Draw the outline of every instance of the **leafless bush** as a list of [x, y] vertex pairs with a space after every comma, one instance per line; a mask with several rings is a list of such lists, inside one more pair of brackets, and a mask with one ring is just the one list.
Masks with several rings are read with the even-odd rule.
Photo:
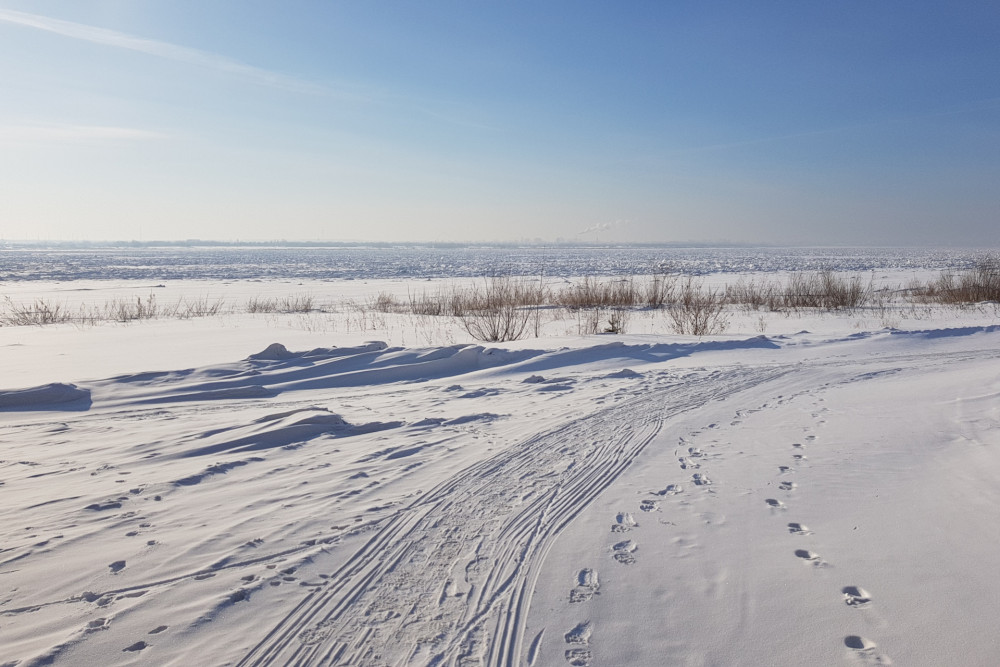
[[859, 276], [843, 278], [828, 270], [812, 274], [795, 273], [791, 276], [783, 298], [783, 306], [795, 310], [803, 308], [813, 308], [825, 310], [855, 310], [862, 307], [871, 301], [874, 291], [872, 280], [865, 284]]
[[463, 289], [456, 289], [453, 293], [453, 311], [458, 322], [467, 333], [478, 340], [490, 342], [501, 342], [517, 340], [524, 336], [528, 328], [533, 308], [528, 306], [537, 306], [541, 297], [538, 288], [527, 282], [516, 280], [507, 275], [494, 275], [487, 278], [482, 287], [476, 285]]
[[657, 273], [652, 275], [648, 283], [646, 283], [644, 293], [644, 301], [646, 306], [653, 309], [663, 308], [666, 304], [672, 300], [676, 287], [677, 280], [675, 276], [663, 273]]
[[590, 309], [579, 309], [576, 311], [577, 319], [577, 331], [578, 335], [592, 335], [597, 334], [600, 330], [600, 324], [602, 320], [602, 311], [598, 308], [592, 308]]
[[745, 281], [741, 279], [734, 285], [726, 285], [725, 298], [727, 303], [739, 306], [749, 312], [764, 309], [771, 311], [779, 310], [783, 306], [785, 299], [785, 291], [776, 283], [764, 280], [759, 281], [755, 280]]
[[642, 298], [633, 277], [603, 281], [587, 276], [583, 280], [561, 290], [554, 296], [557, 304], [574, 310], [579, 309], [619, 307], [631, 307], [639, 304]]
[[700, 283], [696, 283], [692, 277], [688, 277], [680, 287], [677, 298], [669, 307], [667, 311], [674, 332], [679, 334], [700, 336], [722, 334], [728, 327], [728, 319], [724, 313], [725, 303], [724, 296], [713, 289], [705, 289]]
[[936, 303], [950, 305], [960, 305], [987, 302], [1000, 302], [1000, 257], [993, 256], [982, 259], [971, 269], [962, 273], [944, 272], [935, 280], [923, 285], [918, 283], [910, 286], [915, 299], [924, 303]]
[[631, 318], [631, 310], [621, 307], [611, 308], [608, 313], [607, 318], [607, 325], [604, 331], [605, 333], [620, 334], [626, 333], [629, 322]]
[[[224, 298], [212, 299], [205, 297], [188, 300], [179, 300], [172, 315], [182, 319], [189, 319], [195, 317], [202, 317], [219, 315], [225, 312], [225, 302]], [[286, 312], [307, 312], [307, 310], [287, 310]], [[301, 308], [311, 308], [311, 306], [302, 305]], [[310, 305], [312, 297], [308, 297]]]
[[127, 298], [119, 298], [105, 303], [103, 319], [113, 321], [125, 323], [140, 320], [155, 319], [161, 315], [161, 308], [157, 305], [155, 294], [151, 294], [145, 299], [136, 295], [134, 300]]
[[248, 301], [245, 307], [246, 312], [250, 314], [265, 314], [278, 312], [278, 300], [275, 298], [252, 297]]
[[15, 303], [8, 295], [5, 299], [3, 311], [0, 315], [0, 325], [7, 326], [21, 326], [44, 325], [62, 323], [70, 321], [73, 317], [72, 313], [62, 304], [49, 302], [43, 299], [37, 299], [30, 304]]
[[412, 314], [420, 316], [438, 316], [445, 315], [450, 301], [450, 297], [439, 290], [435, 293], [429, 294], [425, 291], [421, 291], [420, 295], [413, 293], [408, 294], [409, 309]]
[[[263, 314], [280, 313], [284, 314], [297, 313], [307, 313], [315, 310], [313, 297], [308, 295], [297, 295], [280, 298], [274, 297], [252, 297], [245, 306], [245, 312], [252, 314]], [[216, 303], [209, 303], [203, 298], [200, 304], [204, 306], [205, 314], [218, 314], [222, 309], [223, 305], [221, 299]], [[185, 312], [192, 311], [189, 307]]]
[[381, 291], [375, 298], [370, 301], [370, 308], [378, 312], [385, 313], [392, 313], [400, 311], [401, 305], [395, 296], [389, 292]]

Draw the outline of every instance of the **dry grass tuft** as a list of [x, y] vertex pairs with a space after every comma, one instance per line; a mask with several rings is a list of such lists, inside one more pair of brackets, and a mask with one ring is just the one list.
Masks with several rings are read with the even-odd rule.
[[[277, 313], [281, 314], [302, 313], [308, 313], [316, 310], [313, 297], [308, 295], [296, 295], [281, 298], [273, 297], [268, 298], [262, 297], [254, 297], [248, 300], [245, 307], [245, 312], [252, 314], [266, 314]], [[206, 312], [199, 314], [218, 314], [221, 310], [221, 299], [216, 309], [212, 310], [214, 304], [205, 303]]]
[[916, 300], [925, 303], [934, 303], [948, 305], [966, 305], [987, 302], [1000, 302], [1000, 257], [992, 256], [980, 260], [972, 270], [961, 273], [944, 272], [935, 280], [923, 285], [918, 283], [910, 286], [910, 290]]

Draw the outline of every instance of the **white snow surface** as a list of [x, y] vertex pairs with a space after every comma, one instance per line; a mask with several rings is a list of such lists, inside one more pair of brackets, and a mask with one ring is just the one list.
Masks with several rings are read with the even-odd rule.
[[[388, 325], [381, 340], [369, 341], [371, 330], [329, 316], [236, 316], [92, 326], [0, 327], [0, 665], [871, 665], [991, 665], [1000, 661], [994, 622], [1000, 585], [1000, 332], [995, 308], [964, 312], [941, 310], [885, 328], [876, 316], [818, 316], [735, 321], [728, 335], [697, 339], [654, 330], [625, 336], [578, 336], [552, 323], [547, 336], [502, 344], [474, 343], [454, 330], [426, 333]], [[187, 291], [202, 294], [222, 287], [201, 284]]]

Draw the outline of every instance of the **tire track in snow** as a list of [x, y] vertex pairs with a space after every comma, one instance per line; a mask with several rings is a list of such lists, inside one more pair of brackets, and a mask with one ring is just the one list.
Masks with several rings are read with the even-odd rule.
[[457, 474], [393, 517], [318, 591], [310, 593], [237, 664], [245, 667], [269, 665], [512, 665], [521, 664], [526, 640], [523, 627], [544, 557], [560, 532], [626, 469], [658, 432], [666, 419], [784, 375], [785, 369], [739, 367], [661, 386], [647, 386], [638, 396], [524, 441]]

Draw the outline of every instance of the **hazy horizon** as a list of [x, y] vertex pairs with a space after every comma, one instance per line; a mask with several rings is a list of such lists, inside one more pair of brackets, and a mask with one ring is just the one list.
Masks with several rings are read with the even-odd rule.
[[791, 5], [777, 2], [615, 6], [594, 2], [473, 4], [435, 0], [417, 5], [304, 1], [278, 6], [237, 2], [0, 0], [0, 81], [6, 96], [0, 115], [0, 239], [39, 241], [148, 241], [215, 240], [389, 243], [567, 242], [831, 246], [1000, 247], [1000, 102], [995, 73], [1000, 57], [1000, 11], [976, 3], [888, 2]]

